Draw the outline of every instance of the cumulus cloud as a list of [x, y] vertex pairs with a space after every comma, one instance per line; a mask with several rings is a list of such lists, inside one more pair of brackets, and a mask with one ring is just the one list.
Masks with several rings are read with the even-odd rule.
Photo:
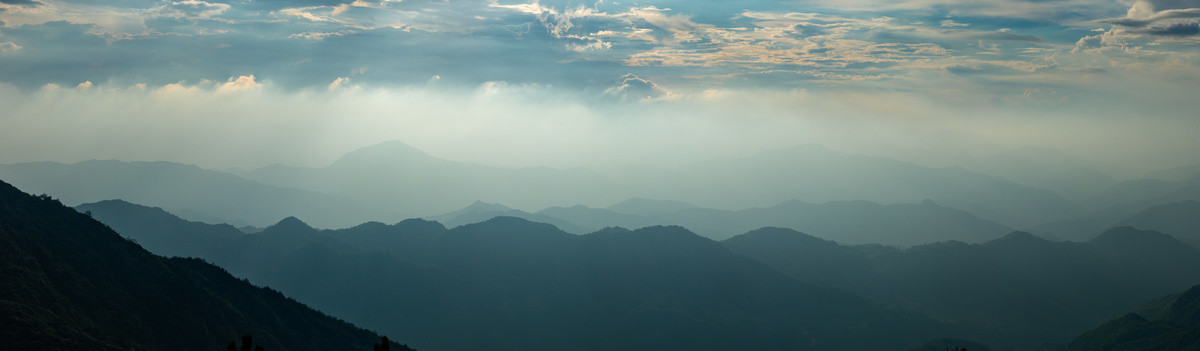
[[1185, 1], [1163, 0], [1153, 1], [1139, 0], [1132, 5], [1125, 17], [1099, 20], [1100, 22], [1112, 24], [1120, 27], [1129, 33], [1157, 36], [1179, 37], [1194, 36], [1200, 34], [1200, 2], [1194, 1]]
[[90, 81], [85, 81], [81, 83], [79, 83], [76, 87], [76, 89], [85, 90], [87, 90], [93, 87], [93, 83]]
[[632, 72], [621, 77], [615, 85], [605, 90], [605, 94], [625, 100], [639, 101], [644, 102], [667, 100], [678, 98], [678, 94], [669, 91], [663, 88], [654, 82], [639, 77]]
[[211, 3], [199, 0], [182, 0], [184, 1], [171, 2], [163, 6], [163, 10], [165, 14], [185, 17], [200, 18], [210, 18], [222, 14], [230, 9], [231, 5], [223, 3]]
[[254, 75], [242, 75], [244, 76], [231, 77], [224, 83], [217, 87], [217, 92], [233, 92], [259, 89], [262, 85], [257, 82]]

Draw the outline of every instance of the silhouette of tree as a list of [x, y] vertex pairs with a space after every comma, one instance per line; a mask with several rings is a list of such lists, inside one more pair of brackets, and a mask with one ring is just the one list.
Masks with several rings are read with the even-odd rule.
[[374, 347], [374, 351], [390, 351], [390, 343], [389, 339], [385, 336], [383, 336], [380, 344], [375, 344]]
[[[242, 342], [241, 346], [240, 351], [251, 351], [253, 346], [252, 345], [252, 336], [249, 334], [242, 336]], [[227, 348], [228, 351], [238, 351], [236, 343], [232, 341], [228, 343]], [[263, 351], [265, 347], [261, 346], [253, 347], [253, 350], [258, 351]]]

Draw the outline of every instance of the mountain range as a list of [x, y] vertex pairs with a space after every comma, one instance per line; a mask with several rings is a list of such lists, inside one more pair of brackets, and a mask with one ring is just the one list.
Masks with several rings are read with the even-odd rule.
[[[499, 216], [519, 217], [532, 221], [552, 224], [565, 231], [576, 234], [583, 234], [609, 227], [638, 228], [655, 225], [679, 225], [711, 239], [721, 240], [765, 226], [785, 227], [812, 233], [841, 243], [856, 244], [876, 243], [904, 247], [941, 241], [956, 240], [975, 243], [996, 239], [1012, 230], [1000, 224], [979, 218], [965, 211], [941, 206], [928, 200], [918, 204], [899, 204], [885, 205], [864, 201], [839, 201], [816, 204], [788, 201], [769, 207], [730, 211], [687, 206], [683, 203], [642, 199], [632, 199], [606, 208], [593, 208], [581, 205], [566, 207], [553, 207], [532, 213], [514, 209], [501, 205], [478, 202], [459, 210], [428, 218], [452, 227], [479, 222]], [[625, 204], [632, 201], [646, 204], [663, 203], [654, 210], [638, 213]]]
[[714, 209], [729, 210], [767, 206], [793, 200], [811, 203], [843, 201], [867, 201], [885, 204], [919, 203], [928, 200], [1016, 229], [1082, 216], [1081, 206], [1048, 191], [957, 167], [943, 168], [927, 167], [888, 158], [849, 154], [814, 145], [771, 151], [736, 159], [720, 159], [673, 167], [625, 168], [600, 172], [583, 169], [557, 169], [545, 167], [505, 168], [443, 160], [395, 140], [354, 150], [322, 168], [273, 165], [246, 171], [232, 169], [222, 172], [169, 162], [87, 161], [73, 164], [35, 163], [0, 165], [0, 176], [27, 190], [51, 194], [72, 205], [118, 198], [165, 208], [194, 220], [263, 227], [289, 215], [300, 216], [322, 228], [344, 227], [367, 221], [387, 221], [445, 213], [477, 201], [500, 203], [524, 210], [581, 204], [594, 207], [638, 197], [672, 200]]
[[994, 346], [1034, 347], [1040, 342], [1066, 340], [1114, 314], [1128, 310], [1145, 300], [1192, 285], [1200, 279], [1200, 250], [1159, 232], [1117, 226], [1084, 243], [1050, 241], [1022, 232], [1015, 232], [998, 239], [974, 245], [953, 241], [917, 246], [903, 250], [875, 245], [843, 246], [788, 229], [766, 228], [744, 234], [722, 242], [733, 252], [756, 259], [800, 280], [841, 288], [885, 304], [924, 312], [942, 320], [968, 321], [998, 328], [997, 334], [979, 340]]
[[[378, 329], [420, 348], [452, 350], [483, 349], [616, 349], [643, 350], [673, 348], [696, 349], [802, 349], [825, 350], [907, 348], [937, 337], [972, 337], [976, 332], [971, 328], [940, 322], [916, 312], [880, 307], [853, 294], [792, 279], [762, 263], [730, 252], [721, 244], [678, 227], [656, 226], [635, 230], [611, 228], [584, 235], [568, 234], [550, 225], [509, 217], [498, 218], [448, 229], [436, 222], [412, 219], [390, 225], [374, 222], [339, 230], [316, 230], [291, 217], [256, 234], [244, 234], [202, 256], [256, 283], [268, 285], [313, 306], [369, 328]], [[109, 224], [139, 241], [177, 241], [181, 247], [193, 243], [193, 237], [175, 234], [179, 225], [226, 231], [230, 228], [180, 220], [168, 230], [153, 230], [114, 219]], [[120, 202], [107, 202], [89, 208], [95, 218], [110, 219], [104, 207], [131, 206]], [[347, 289], [367, 283], [370, 289]]]
[[[1020, 231], [979, 244], [949, 241], [900, 249], [878, 245], [843, 245], [784, 228], [762, 228], [716, 243], [678, 227], [651, 226], [635, 231], [611, 227], [585, 235], [571, 235], [552, 226], [506, 216], [448, 229], [440, 223], [412, 218], [392, 225], [374, 222], [339, 230], [317, 230], [292, 217], [253, 235], [235, 233], [231, 228], [178, 220], [157, 230], [111, 217], [108, 213], [163, 212], [121, 202], [108, 202], [79, 208], [141, 242], [176, 241], [178, 247], [199, 247], [190, 234], [213, 230], [238, 237], [199, 256], [354, 322], [401, 337], [419, 347], [463, 349], [495, 345], [528, 345], [529, 331], [504, 329], [508, 323], [551, 323], [565, 338], [543, 344], [549, 348], [573, 348], [569, 340], [590, 340], [606, 347], [651, 348], [660, 344], [610, 344], [583, 336], [603, 334], [611, 325], [631, 322], [617, 317], [646, 312], [647, 330], [666, 334], [668, 326], [734, 328], [722, 321], [738, 320], [758, 327], [737, 330], [765, 335], [789, 347], [799, 347], [781, 335], [798, 331], [767, 325], [802, 323], [786, 319], [747, 321], [734, 316], [766, 313], [745, 305], [727, 304], [730, 299], [767, 299], [775, 306], [805, 311], [822, 303], [855, 311], [862, 320], [875, 320], [896, 313], [926, 332], [909, 329], [910, 339], [881, 335], [881, 344], [904, 348], [935, 337], [964, 337], [996, 346], [1028, 348], [1047, 342], [1065, 342], [1089, 328], [1148, 299], [1200, 282], [1200, 251], [1162, 233], [1122, 227], [1112, 229], [1085, 243], [1049, 241]], [[462, 321], [473, 311], [487, 311], [488, 321], [471, 320], [473, 327], [504, 332], [477, 336], [471, 345], [446, 333], [466, 327]], [[368, 291], [346, 290], [364, 281], [388, 282]], [[574, 320], [595, 314], [600, 317], [589, 327]], [[583, 310], [571, 305], [604, 306], [604, 311]], [[821, 334], [823, 342], [844, 343], [831, 334]], [[723, 314], [698, 310], [700, 302]], [[704, 285], [712, 281], [739, 282], [732, 285]], [[731, 331], [711, 331], [732, 338]], [[385, 308], [365, 301], [387, 303]]]

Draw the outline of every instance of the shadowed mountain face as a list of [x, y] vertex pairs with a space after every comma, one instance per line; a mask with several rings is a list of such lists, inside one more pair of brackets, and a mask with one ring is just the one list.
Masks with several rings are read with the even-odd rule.
[[[395, 336], [419, 348], [454, 350], [536, 350], [787, 349], [814, 350], [902, 349], [936, 337], [974, 335], [915, 313], [879, 308], [852, 294], [796, 281], [761, 263], [732, 253], [720, 244], [678, 227], [650, 227], [634, 231], [612, 228], [583, 236], [564, 233], [553, 226], [510, 217], [498, 217], [487, 221], [448, 229], [433, 221], [407, 220], [396, 224], [368, 223], [348, 229], [316, 231], [288, 219], [257, 234], [234, 239], [212, 258], [218, 264], [296, 297], [321, 309]], [[153, 231], [125, 233], [135, 238], [164, 235]], [[366, 283], [369, 289], [350, 289]]]
[[[100, 223], [49, 198], [28, 195], [0, 181], [0, 326], [0, 336], [6, 350], [217, 350], [244, 334], [254, 333], [256, 343], [270, 350], [304, 350], [315, 349], [366, 350], [379, 339], [378, 335], [315, 311], [270, 289], [255, 287], [202, 260], [155, 256]], [[161, 217], [151, 217], [154, 222], [146, 226], [168, 223]]]
[[998, 333], [980, 340], [992, 346], [1032, 347], [1047, 341], [1064, 341], [1114, 314], [1130, 309], [1141, 301], [1200, 282], [1200, 251], [1161, 233], [1121, 227], [1109, 230], [1087, 243], [1051, 242], [1020, 231], [980, 245], [949, 242], [914, 247], [904, 251], [873, 246], [841, 246], [786, 229], [762, 229], [727, 240], [723, 243], [734, 252], [754, 258], [796, 278], [842, 288], [885, 303], [921, 311], [946, 320], [974, 322], [994, 326]]
[[366, 210], [347, 198], [291, 188], [268, 186], [221, 172], [205, 170], [195, 166], [166, 162], [85, 161], [73, 164], [47, 163], [32, 163], [0, 165], [0, 178], [30, 192], [50, 194], [68, 204], [78, 204], [118, 198], [138, 203], [162, 207], [178, 214], [187, 214], [192, 219], [215, 223], [228, 223], [236, 225], [268, 225], [290, 215], [301, 215], [329, 226], [341, 226], [362, 222], [342, 223], [343, 218], [363, 216]]
[[1200, 284], [1183, 292], [1156, 299], [1137, 309], [1137, 313], [1129, 313], [1109, 321], [1079, 336], [1072, 341], [1067, 349], [1071, 351], [1100, 350], [1193, 350], [1200, 349]]

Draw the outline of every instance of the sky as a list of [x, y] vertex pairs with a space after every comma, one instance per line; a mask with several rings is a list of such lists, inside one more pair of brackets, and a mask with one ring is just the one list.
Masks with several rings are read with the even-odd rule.
[[714, 157], [737, 157], [775, 148], [817, 143], [839, 150], [894, 157], [929, 165], [950, 166], [957, 160], [1031, 145], [1059, 149], [1127, 178], [1162, 168], [1200, 163], [1200, 101], [1200, 0], [1037, 0], [581, 1], [265, 0], [225, 1], [81, 0], [0, 0], [0, 150], [0, 163], [48, 160], [66, 162], [90, 159], [169, 160], [213, 168], [262, 166], [273, 163], [319, 166], [354, 148], [399, 139], [439, 157], [493, 165], [574, 167], [689, 162]]

